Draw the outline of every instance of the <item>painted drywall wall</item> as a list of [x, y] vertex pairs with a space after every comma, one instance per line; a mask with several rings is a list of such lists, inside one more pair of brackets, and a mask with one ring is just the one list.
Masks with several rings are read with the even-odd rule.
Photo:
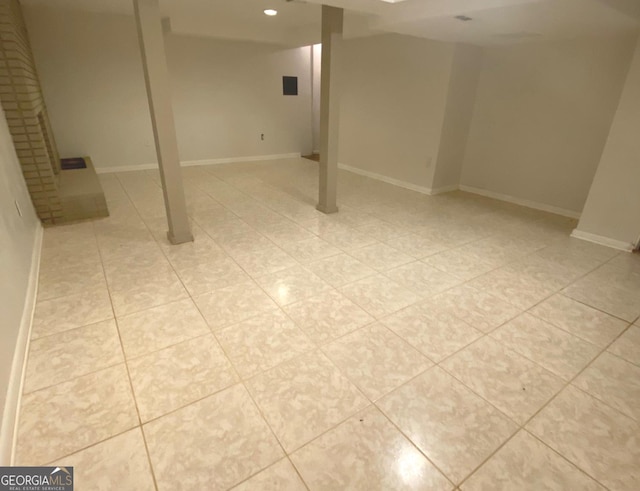
[[[264, 44], [222, 41], [190, 37], [169, 35], [166, 39], [168, 60], [173, 84], [173, 101], [180, 154], [183, 160], [197, 160], [209, 158], [280, 154], [311, 151], [311, 108], [310, 57], [308, 48], [283, 49]], [[298, 76], [298, 96], [282, 96], [282, 76]], [[265, 140], [260, 140], [264, 132]]]
[[[20, 327], [22, 322], [31, 270], [36, 233], [40, 225], [31, 202], [8, 128], [4, 113], [0, 108], [0, 294], [0, 336], [2, 340], [0, 344], [0, 406], [2, 410], [3, 418], [13, 419], [12, 415], [5, 414], [7, 395]], [[2, 454], [3, 465], [8, 465], [6, 451], [3, 446]], [[20, 209], [22, 216], [18, 213], [16, 204]], [[3, 428], [3, 444], [5, 437]]]
[[314, 152], [318, 153], [320, 146], [320, 103], [321, 81], [321, 62], [322, 44], [316, 44], [311, 47], [312, 51], [312, 143], [312, 147]]
[[437, 154], [445, 108], [448, 82], [455, 45], [393, 34], [344, 41], [342, 78], [339, 163], [422, 187], [430, 187], [433, 176], [433, 168]]
[[97, 167], [142, 164], [156, 161], [153, 138], [136, 31], [133, 17], [110, 15], [100, 15], [48, 8], [23, 6], [23, 12], [51, 121], [61, 157], [89, 155]]
[[476, 97], [476, 93], [482, 64], [482, 49], [471, 45], [457, 44], [455, 48], [450, 75], [445, 112], [437, 158], [431, 187], [434, 192], [456, 189], [459, 185]]
[[635, 52], [627, 75], [625, 84], [600, 162], [591, 187], [577, 231], [595, 235], [594, 239], [603, 238], [619, 242], [626, 245], [637, 244], [640, 236], [640, 37], [635, 45]]
[[[167, 34], [165, 38], [168, 64], [172, 79], [174, 112], [181, 161], [306, 152], [310, 152], [312, 144], [311, 121], [310, 54], [308, 48], [292, 49], [257, 43], [227, 41]], [[125, 15], [98, 14], [38, 6], [24, 9], [32, 46], [61, 156], [90, 155], [98, 169], [152, 163], [156, 160], [134, 18]], [[299, 96], [282, 96], [283, 75], [299, 76]]]
[[462, 185], [545, 205], [550, 208], [577, 214], [582, 210], [601, 155], [620, 95], [634, 46], [634, 38], [627, 36], [541, 43], [485, 48], [483, 62], [461, 180]]

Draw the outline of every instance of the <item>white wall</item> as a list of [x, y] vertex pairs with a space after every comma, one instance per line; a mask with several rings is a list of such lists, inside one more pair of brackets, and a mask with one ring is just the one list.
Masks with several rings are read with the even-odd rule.
[[455, 48], [448, 89], [446, 105], [438, 154], [431, 187], [435, 192], [454, 189], [459, 186], [476, 97], [476, 92], [482, 64], [482, 49], [470, 45], [458, 44]]
[[615, 37], [545, 43], [531, 43], [485, 49], [474, 113], [461, 180], [461, 184], [579, 214], [582, 209], [598, 164], [618, 101], [635, 41], [629, 37]]
[[[310, 153], [312, 144], [311, 117], [311, 73], [309, 48], [283, 49], [264, 44], [222, 41], [171, 35], [167, 38], [168, 60], [174, 87], [173, 98], [180, 155], [183, 160], [197, 160], [210, 158], [278, 154], [297, 152]], [[299, 96], [282, 96], [282, 77], [285, 76], [298, 76]], [[264, 132], [265, 140], [259, 138]]]
[[454, 45], [405, 36], [391, 34], [345, 41], [342, 77], [339, 163], [423, 187], [430, 187], [439, 144]]
[[314, 152], [319, 152], [320, 144], [320, 103], [321, 81], [321, 62], [322, 44], [316, 44], [311, 47], [312, 51], [312, 136], [313, 143], [312, 146]]
[[[217, 40], [168, 34], [166, 40], [168, 63], [172, 78], [174, 111], [181, 161], [303, 152], [310, 152], [312, 144], [311, 118], [310, 57], [308, 48], [288, 49], [266, 44]], [[31, 42], [58, 146], [62, 156], [90, 155], [98, 168], [145, 164], [156, 161], [136, 31], [133, 17], [40, 7], [24, 9]], [[282, 96], [282, 79], [284, 75], [299, 76], [299, 96]]]
[[640, 39], [639, 37], [620, 101], [608, 137], [578, 228], [579, 232], [596, 235], [592, 239], [600, 240], [607, 239], [620, 242], [619, 246], [637, 244], [640, 237]]
[[109, 15], [100, 16], [70, 11], [23, 6], [23, 11], [52, 126], [61, 157], [89, 155], [97, 167], [131, 165], [155, 162], [153, 139], [137, 37], [133, 17]]
[[[40, 225], [32, 205], [9, 132], [4, 113], [0, 107], [0, 340], [0, 404], [3, 416], [2, 441], [3, 445], [0, 449], [0, 464], [8, 465], [8, 450], [4, 445], [10, 436], [5, 425], [10, 425], [14, 416], [4, 411], [16, 409], [6, 406], [9, 383], [14, 356], [21, 354], [15, 350], [26, 301], [36, 233]], [[14, 203], [17, 202], [22, 212], [21, 218]]]

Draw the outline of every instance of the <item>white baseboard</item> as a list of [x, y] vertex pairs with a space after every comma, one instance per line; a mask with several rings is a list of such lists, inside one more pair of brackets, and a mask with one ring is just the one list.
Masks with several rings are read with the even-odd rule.
[[26, 370], [27, 356], [31, 334], [31, 329], [35, 307], [38, 283], [43, 233], [43, 227], [38, 225], [34, 242], [31, 263], [31, 268], [23, 312], [14, 353], [0, 432], [0, 465], [13, 465], [18, 432], [19, 412], [21, 398]]
[[[300, 158], [302, 153], [296, 153], [278, 154], [254, 156], [242, 157], [236, 157], [212, 159], [181, 161], [181, 167], [197, 166], [216, 165], [232, 163], [268, 161], [283, 159]], [[100, 167], [96, 168], [96, 174], [106, 174], [120, 172], [137, 171], [158, 169], [158, 163], [149, 163], [145, 164], [131, 165], [111, 167]]]
[[542, 203], [519, 198], [479, 188], [463, 185], [459, 185], [460, 190], [499, 200], [539, 210], [549, 212], [555, 214], [572, 218], [580, 218], [580, 212], [566, 209]]
[[430, 188], [416, 185], [411, 183], [368, 171], [348, 165], [339, 163], [338, 166], [340, 169], [344, 170], [380, 181], [393, 185], [428, 195], [438, 194], [438, 192], [447, 192], [441, 188], [434, 190]]
[[587, 241], [627, 252], [633, 251], [634, 247], [633, 243], [629, 243], [587, 232], [582, 231], [577, 229], [574, 229], [571, 234], [571, 237]]
[[149, 163], [147, 164], [127, 165], [123, 166], [107, 167], [96, 167], [95, 170], [97, 174], [106, 174], [122, 172], [140, 171], [147, 170], [153, 170], [158, 168], [158, 163]]
[[436, 188], [431, 188], [431, 195], [436, 195], [440, 194], [459, 190], [459, 186], [456, 184], [453, 185], [443, 186]]

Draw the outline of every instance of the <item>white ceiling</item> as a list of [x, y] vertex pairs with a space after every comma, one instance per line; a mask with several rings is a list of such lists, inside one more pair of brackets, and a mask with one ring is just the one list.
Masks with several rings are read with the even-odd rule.
[[[579, 37], [638, 31], [640, 18], [640, 0], [397, 0], [393, 3], [379, 0], [160, 0], [163, 15], [170, 18], [172, 31], [177, 33], [213, 37], [259, 41], [298, 46], [320, 42], [320, 7], [322, 3], [345, 8], [345, 37], [357, 37], [386, 32], [392, 32], [445, 41], [453, 41], [487, 45]], [[132, 0], [20, 0], [28, 6], [58, 6], [95, 12], [133, 15]], [[266, 17], [262, 11], [268, 8], [278, 9], [276, 17]], [[455, 19], [456, 14], [473, 18], [468, 23]]]

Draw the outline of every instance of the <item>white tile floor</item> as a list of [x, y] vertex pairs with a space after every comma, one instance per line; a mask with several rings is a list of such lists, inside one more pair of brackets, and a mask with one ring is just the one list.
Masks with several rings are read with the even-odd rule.
[[316, 212], [317, 163], [297, 160], [184, 169], [184, 177], [196, 242], [178, 246], [167, 244], [159, 175], [154, 170], [101, 176], [111, 211], [110, 218], [45, 230], [39, 291], [22, 402], [16, 465], [47, 464], [75, 466], [78, 490], [273, 489], [396, 489], [531, 490], [640, 489], [640, 257], [568, 238], [575, 221], [459, 192], [429, 197], [344, 172], [340, 174], [340, 213], [328, 216]]

